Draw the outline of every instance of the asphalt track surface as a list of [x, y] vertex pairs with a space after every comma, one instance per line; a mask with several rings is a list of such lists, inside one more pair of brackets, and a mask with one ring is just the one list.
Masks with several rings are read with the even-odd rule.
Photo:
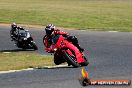
[[[132, 33], [124, 32], [92, 32], [88, 31], [68, 30], [64, 30], [69, 32], [73, 35], [75, 35], [78, 37], [80, 45], [85, 48], [85, 52], [84, 52], [90, 63], [89, 66], [85, 67], [86, 70], [88, 70], [90, 78], [93, 79], [128, 79], [132, 80]], [[59, 68], [49, 69], [41, 68], [43, 69], [35, 69], [31, 71], [26, 71], [16, 72], [12, 73], [0, 74], [0, 88], [82, 88], [82, 87], [79, 83], [78, 78], [80, 77], [81, 73], [81, 68], [63, 67]], [[14, 44], [11, 40], [10, 42], [9, 32], [10, 28], [8, 27], [2, 27], [1, 25], [0, 30], [0, 51], [5, 52], [5, 51], [14, 52], [19, 52], [23, 50], [19, 49], [12, 44]], [[44, 35], [43, 29], [37, 30], [34, 28], [26, 28], [31, 32], [34, 37], [34, 39], [39, 48], [39, 50], [34, 52], [37, 52], [41, 54], [47, 54], [47, 53], [43, 51], [43, 46], [42, 39]], [[132, 88], [132, 86], [89, 86], [85, 88]]]

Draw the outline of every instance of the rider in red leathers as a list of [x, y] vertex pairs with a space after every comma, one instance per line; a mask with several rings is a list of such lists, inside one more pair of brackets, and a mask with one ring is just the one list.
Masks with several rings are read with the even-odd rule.
[[[81, 52], [85, 51], [84, 50], [83, 47], [82, 49], [78, 43], [77, 37], [75, 36], [69, 36], [71, 35], [67, 32], [61, 31], [59, 29], [55, 29], [55, 26], [52, 24], [48, 24], [50, 25], [47, 25], [45, 29], [46, 33], [45, 37], [43, 38], [45, 38], [44, 41], [45, 41], [44, 44], [46, 48], [47, 51], [50, 47], [51, 43], [52, 45], [52, 40], [51, 40], [54, 35], [63, 35], [63, 37], [64, 37], [69, 41], [73, 43], [80, 51]], [[50, 51], [51, 50], [49, 50], [49, 51]]]
[[[52, 40], [53, 36], [60, 35], [61, 35], [66, 38], [69, 42], [73, 42], [71, 43], [76, 46], [80, 51], [81, 52], [85, 51], [84, 50], [83, 47], [82, 49], [78, 43], [77, 37], [75, 36], [70, 36], [70, 34], [66, 32], [58, 30], [59, 29], [55, 29], [55, 26], [52, 24], [48, 24], [50, 25], [47, 25], [45, 29], [46, 33], [46, 34], [43, 39], [44, 46], [47, 47], [44, 49], [48, 52], [52, 52], [52, 49], [50, 47], [52, 44]], [[64, 60], [63, 62], [63, 58], [62, 61], [58, 61], [57, 58], [61, 58], [62, 57], [58, 57], [60, 56], [55, 54], [54, 57], [54, 61], [57, 66], [59, 64], [65, 62]]]

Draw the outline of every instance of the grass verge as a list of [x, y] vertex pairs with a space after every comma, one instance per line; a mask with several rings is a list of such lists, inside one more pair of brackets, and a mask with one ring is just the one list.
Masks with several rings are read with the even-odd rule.
[[53, 57], [51, 56], [44, 55], [40, 55], [36, 53], [26, 52], [18, 52], [4, 53], [0, 52], [0, 71], [15, 70], [23, 69], [33, 67], [33, 68], [37, 67], [50, 66], [54, 65], [53, 61], [52, 60]]
[[132, 31], [132, 0], [0, 0], [0, 23], [7, 23], [16, 22], [22, 24], [42, 25], [46, 25], [50, 23], [52, 23], [60, 27], [70, 28], [83, 29], [101, 31]]

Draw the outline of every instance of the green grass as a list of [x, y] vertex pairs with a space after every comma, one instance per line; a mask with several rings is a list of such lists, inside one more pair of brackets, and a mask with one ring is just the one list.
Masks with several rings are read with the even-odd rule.
[[74, 28], [79, 29], [98, 30], [102, 30], [106, 31], [108, 30], [113, 31], [111, 30], [118, 31], [132, 31], [132, 0], [0, 0], [0, 23], [8, 23], [15, 22], [23, 24], [43, 25], [48, 25], [46, 24], [52, 23], [60, 27]]
[[23, 52], [24, 53], [20, 52], [13, 52], [11, 53], [0, 53], [0, 71], [12, 70], [23, 69], [31, 67], [34, 67], [32, 68], [37, 67], [50, 66], [54, 65], [53, 61], [52, 60], [53, 57], [44, 55], [40, 55], [35, 53], [31, 53], [27, 52], [29, 53]]

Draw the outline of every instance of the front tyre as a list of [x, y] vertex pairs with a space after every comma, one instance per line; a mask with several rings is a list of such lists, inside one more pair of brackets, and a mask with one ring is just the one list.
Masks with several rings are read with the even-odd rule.
[[[69, 64], [70, 64], [74, 67], [80, 67], [80, 65], [78, 63], [76, 58], [74, 57], [76, 56], [72, 56], [66, 51], [64, 51], [63, 54]], [[73, 53], [73, 55], [74, 55], [74, 54]]]
[[34, 43], [36, 42], [31, 42], [31, 44], [34, 50], [38, 50], [38, 48], [36, 44]]
[[83, 62], [82, 61], [81, 66], [87, 66], [89, 63], [85, 56], [82, 57], [85, 59], [85, 62]]

